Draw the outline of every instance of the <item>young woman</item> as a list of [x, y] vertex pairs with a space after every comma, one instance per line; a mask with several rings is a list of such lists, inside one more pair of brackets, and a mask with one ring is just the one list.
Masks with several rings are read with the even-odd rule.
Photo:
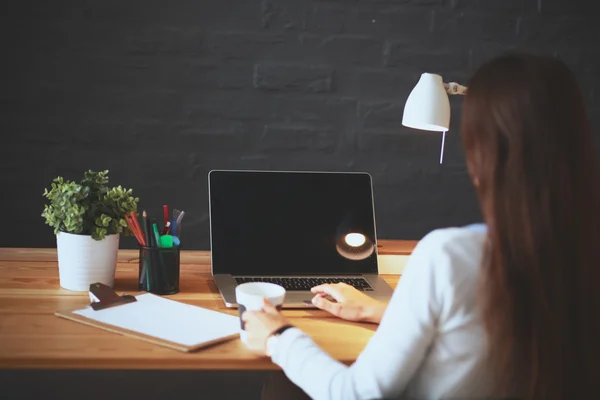
[[[290, 323], [268, 303], [261, 312], [247, 312], [243, 314], [252, 350], [262, 355], [269, 349], [273, 362], [280, 366], [289, 379], [314, 399], [437, 398], [517, 397], [531, 399], [588, 398], [600, 395], [600, 176], [595, 145], [581, 95], [573, 74], [557, 59], [512, 53], [495, 59], [482, 66], [471, 79], [464, 100], [461, 131], [470, 175], [477, 191], [487, 230], [460, 228], [439, 229], [425, 236], [414, 250], [389, 304], [384, 305], [345, 285], [326, 285], [313, 288], [315, 305], [345, 319], [381, 323], [354, 365], [348, 367], [334, 360], [297, 328], [284, 329]], [[337, 303], [326, 301], [325, 294], [333, 295]]]

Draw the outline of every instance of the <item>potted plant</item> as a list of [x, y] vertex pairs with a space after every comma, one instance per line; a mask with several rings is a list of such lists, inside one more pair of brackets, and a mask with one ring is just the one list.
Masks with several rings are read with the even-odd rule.
[[108, 171], [97, 172], [87, 171], [80, 183], [65, 180], [61, 177], [54, 178], [50, 190], [45, 189], [43, 196], [49, 200], [49, 204], [45, 204], [42, 215], [45, 219], [45, 223], [53, 228], [56, 235], [57, 245], [60, 286], [66, 289], [76, 291], [88, 291], [91, 283], [100, 282], [112, 287], [114, 282], [120, 234], [132, 235], [125, 218], [126, 214], [137, 210], [138, 198], [133, 197], [132, 190], [120, 187], [109, 187]]

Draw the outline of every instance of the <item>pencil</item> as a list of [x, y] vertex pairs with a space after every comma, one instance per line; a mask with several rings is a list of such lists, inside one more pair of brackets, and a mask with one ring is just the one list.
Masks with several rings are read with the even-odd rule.
[[126, 214], [125, 217], [130, 229], [136, 238], [136, 239], [139, 243], [139, 244], [143, 246], [143, 240], [140, 236], [139, 233], [136, 228], [135, 224], [132, 220], [132, 218], [131, 216]]
[[147, 219], [146, 211], [144, 209], [142, 216], [142, 222], [143, 234], [145, 237], [146, 246], [150, 246], [150, 238], [148, 234]]
[[140, 239], [141, 243], [142, 246], [146, 246], [146, 243], [143, 235], [141, 229], [138, 219], [137, 215], [133, 210], [130, 214], [132, 222]]

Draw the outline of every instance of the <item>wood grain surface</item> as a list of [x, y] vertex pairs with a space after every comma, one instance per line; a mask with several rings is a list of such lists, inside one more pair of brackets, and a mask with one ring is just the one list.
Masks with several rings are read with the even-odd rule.
[[[64, 312], [87, 306], [89, 301], [88, 292], [73, 292], [60, 288], [55, 249], [20, 249], [0, 248], [0, 368], [21, 369], [25, 368], [46, 369], [156, 369], [265, 370], [278, 368], [267, 359], [251, 355], [238, 338], [190, 353], [182, 352], [60, 318], [53, 314], [58, 311]], [[347, 322], [337, 319], [321, 310], [283, 310], [290, 321], [308, 334], [333, 357], [346, 364], [351, 364], [362, 350], [375, 330], [376, 325]], [[167, 298], [235, 315], [238, 310], [226, 308], [210, 275], [210, 253], [206, 251], [182, 251], [180, 292]], [[138, 294], [137, 284], [138, 258], [135, 250], [120, 250], [114, 290], [120, 293]], [[379, 252], [388, 255], [398, 254], [400, 266], [417, 242], [389, 242], [390, 252]], [[394, 264], [387, 263], [389, 269], [383, 277], [394, 288], [400, 276], [394, 273]]]

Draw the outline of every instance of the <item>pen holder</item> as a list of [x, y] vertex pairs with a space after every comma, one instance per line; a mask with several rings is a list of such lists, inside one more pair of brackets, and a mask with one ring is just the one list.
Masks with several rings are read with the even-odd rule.
[[174, 294], [179, 292], [180, 269], [180, 246], [168, 248], [146, 247], [140, 247], [139, 258], [139, 274], [138, 278], [139, 288], [141, 290], [160, 295], [165, 295]]

